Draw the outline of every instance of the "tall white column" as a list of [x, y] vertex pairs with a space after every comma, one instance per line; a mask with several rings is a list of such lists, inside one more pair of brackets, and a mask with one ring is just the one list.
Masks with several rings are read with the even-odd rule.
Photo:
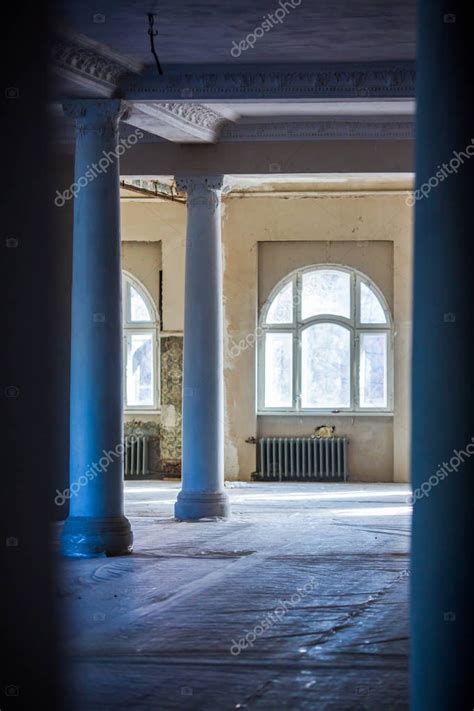
[[224, 491], [224, 398], [223, 375], [223, 307], [220, 197], [221, 199], [222, 176], [179, 178], [177, 184], [187, 192], [187, 218], [184, 339], [183, 426], [182, 485], [175, 507], [175, 517], [180, 520], [192, 520], [214, 517], [227, 517], [230, 512], [228, 498]]
[[61, 540], [61, 550], [64, 555], [75, 557], [125, 554], [131, 552], [133, 539], [130, 525], [123, 512], [123, 410], [122, 375], [121, 271], [119, 205], [119, 161], [118, 124], [126, 106], [119, 100], [78, 100], [65, 103], [65, 113], [76, 120], [75, 178], [72, 297], [70, 415], [70, 514], [65, 524]]

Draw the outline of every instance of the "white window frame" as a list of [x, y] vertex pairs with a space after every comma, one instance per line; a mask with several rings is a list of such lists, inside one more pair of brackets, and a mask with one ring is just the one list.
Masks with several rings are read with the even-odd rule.
[[[123, 368], [122, 376], [124, 407], [124, 412], [128, 414], [156, 414], [160, 412], [160, 370], [159, 366], [160, 362], [159, 319], [154, 302], [146, 288], [130, 273], [122, 270], [122, 312], [123, 334]], [[133, 406], [127, 405], [127, 391], [126, 387], [128, 342], [131, 335], [148, 333], [152, 335], [153, 379], [153, 403], [147, 406], [143, 405]], [[140, 294], [153, 320], [140, 322], [131, 320], [131, 313], [130, 284]]]
[[[392, 316], [386, 300], [382, 292], [370, 278], [356, 269], [336, 263], [321, 263], [307, 266], [293, 271], [277, 284], [262, 307], [259, 322], [261, 336], [258, 340], [257, 357], [257, 415], [326, 415], [330, 416], [357, 415], [393, 415], [394, 399], [393, 374], [394, 366], [393, 345], [394, 333]], [[301, 408], [301, 335], [304, 329], [318, 323], [330, 323], [339, 325], [349, 329], [351, 333], [351, 380], [350, 389], [351, 403], [349, 408]], [[329, 269], [337, 270], [349, 273], [351, 280], [351, 303], [349, 319], [331, 314], [322, 314], [302, 320], [301, 314], [302, 276], [307, 272]], [[291, 407], [265, 407], [264, 401], [265, 373], [265, 335], [269, 332], [289, 332], [293, 334], [293, 399]], [[359, 372], [360, 356], [360, 335], [367, 332], [372, 333], [383, 332], [387, 337], [387, 406], [384, 408], [360, 407], [360, 376]], [[266, 324], [267, 315], [274, 298], [289, 282], [293, 282], [293, 295], [292, 324]], [[383, 309], [387, 324], [360, 324], [360, 286], [361, 282], [369, 287], [378, 298]]]

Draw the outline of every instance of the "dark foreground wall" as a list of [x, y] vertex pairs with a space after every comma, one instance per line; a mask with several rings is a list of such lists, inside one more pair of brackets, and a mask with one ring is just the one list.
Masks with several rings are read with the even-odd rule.
[[61, 670], [58, 666], [57, 644], [58, 632], [53, 610], [54, 566], [48, 544], [51, 509], [50, 485], [53, 475], [55, 438], [52, 415], [55, 401], [50, 388], [54, 346], [54, 323], [50, 317], [50, 276], [55, 257], [51, 246], [46, 195], [48, 183], [46, 97], [47, 82], [46, 65], [48, 43], [46, 2], [28, 2], [11, 6], [1, 45], [2, 80], [0, 85], [2, 158], [0, 199], [2, 203], [0, 236], [3, 327], [0, 395], [4, 414], [0, 503], [1, 605], [0, 615], [2, 650], [2, 663], [0, 667], [0, 708], [4, 711], [42, 707], [52, 710], [68, 708], [57, 685]]
[[472, 643], [474, 627], [474, 537], [472, 533], [474, 498], [474, 402], [473, 391], [474, 337], [474, 238], [473, 184], [474, 168], [474, 114], [472, 98], [472, 49], [471, 28], [466, 3], [456, 0], [448, 4], [438, 0], [421, 0], [419, 4], [419, 32], [417, 78], [417, 128], [416, 161], [418, 198], [416, 212], [414, 299], [412, 474], [415, 500], [413, 529], [411, 623], [412, 647], [412, 708], [416, 711], [456, 709], [471, 709], [474, 704], [474, 691], [472, 671]]

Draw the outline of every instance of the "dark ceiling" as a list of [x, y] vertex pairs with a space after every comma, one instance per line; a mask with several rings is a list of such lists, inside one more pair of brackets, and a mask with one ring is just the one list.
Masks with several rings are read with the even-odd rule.
[[[122, 54], [144, 64], [154, 63], [149, 48], [147, 12], [155, 12], [158, 32], [156, 43], [162, 65], [208, 63], [229, 64], [269, 62], [317, 62], [403, 60], [415, 59], [415, 0], [326, 0], [300, 0], [300, 5], [292, 8], [287, 0], [233, 0], [160, 0], [61, 0], [55, 13], [56, 19], [72, 29], [108, 46]], [[230, 54], [234, 41], [238, 43], [263, 23], [266, 17], [285, 4], [289, 9], [283, 20], [257, 40], [253, 49], [249, 48], [236, 58]]]

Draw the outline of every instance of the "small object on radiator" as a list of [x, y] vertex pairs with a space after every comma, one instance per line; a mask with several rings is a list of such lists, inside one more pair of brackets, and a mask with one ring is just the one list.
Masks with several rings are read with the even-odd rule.
[[315, 428], [313, 435], [310, 436], [313, 438], [330, 438], [334, 437], [335, 430], [335, 426], [322, 425]]
[[348, 476], [347, 465], [347, 438], [333, 436], [324, 438], [310, 437], [265, 437], [258, 440], [257, 455], [257, 472], [252, 475], [252, 479], [262, 481], [346, 481]]

